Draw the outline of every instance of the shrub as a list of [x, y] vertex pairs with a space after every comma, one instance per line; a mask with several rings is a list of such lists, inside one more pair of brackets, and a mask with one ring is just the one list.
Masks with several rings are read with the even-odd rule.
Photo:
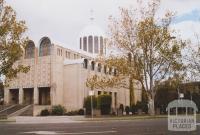
[[129, 105], [128, 107], [127, 105], [125, 108], [126, 115], [129, 115], [130, 109]]
[[124, 111], [124, 107], [123, 104], [120, 104], [119, 109], [122, 110], [122, 115]]
[[130, 107], [130, 111], [133, 113], [131, 114], [135, 114], [137, 111], [138, 110], [137, 105], [133, 105]]
[[59, 105], [55, 105], [57, 106], [53, 106], [52, 109], [52, 115], [61, 115], [65, 114], [66, 110], [63, 106]]
[[[86, 108], [86, 113], [87, 115], [91, 115], [91, 96], [89, 96], [85, 98], [84, 103], [84, 108]], [[94, 95], [92, 98], [93, 105], [93, 109], [96, 109], [97, 107], [97, 99]]]
[[111, 105], [112, 99], [111, 95], [101, 95], [99, 96], [98, 97], [98, 107], [101, 111], [101, 114], [104, 115], [110, 114], [111, 110]]
[[148, 113], [148, 106], [146, 102], [137, 102], [136, 107], [137, 105], [137, 109], [141, 109], [143, 112]]
[[65, 113], [65, 115], [71, 116], [78, 115], [78, 111], [72, 111]]
[[79, 109], [78, 111], [78, 115], [84, 115], [84, 109]]
[[48, 109], [45, 109], [41, 111], [40, 115], [42, 116], [46, 116], [50, 115], [50, 113]]

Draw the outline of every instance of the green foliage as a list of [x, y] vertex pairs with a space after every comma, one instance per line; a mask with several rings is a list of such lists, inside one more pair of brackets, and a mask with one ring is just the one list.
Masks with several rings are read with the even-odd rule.
[[51, 114], [54, 115], [59, 115], [57, 116], [61, 115], [64, 115], [66, 111], [65, 107], [64, 107], [60, 105], [54, 105], [56, 106], [52, 106], [52, 110]]
[[[84, 108], [86, 108], [86, 113], [87, 115], [91, 115], [91, 96], [89, 96], [85, 98], [84, 103]], [[93, 108], [94, 109], [98, 108], [97, 107], [97, 98], [94, 96], [92, 96]]]
[[[163, 17], [158, 18], [154, 15], [156, 15], [160, 5], [160, 0], [151, 0], [146, 7], [144, 2], [138, 3], [145, 7], [143, 8], [134, 10], [130, 9], [121, 8], [120, 12], [121, 18], [116, 18], [110, 17], [111, 23], [109, 26], [111, 38], [110, 39], [110, 44], [115, 47], [120, 51], [120, 55], [121, 59], [117, 56], [116, 58], [111, 58], [117, 61], [122, 60], [119, 62], [112, 62], [114, 67], [117, 67], [119, 75], [125, 75], [131, 77], [136, 80], [139, 81], [143, 89], [148, 92], [148, 96], [154, 103], [154, 99], [156, 92], [154, 83], [160, 82], [177, 73], [181, 74], [184, 69], [181, 52], [185, 46], [182, 40], [173, 36], [175, 31], [170, 28], [171, 21], [175, 14], [169, 11], [165, 13]], [[154, 116], [155, 110], [154, 105], [150, 104], [150, 111]], [[140, 20], [136, 15], [138, 11], [141, 16]], [[122, 63], [117, 65], [116, 63]]]
[[138, 109], [137, 105], [133, 105], [130, 107], [130, 111], [133, 113], [131, 114], [135, 114], [136, 113]]
[[50, 114], [49, 110], [47, 109], [45, 109], [41, 111], [40, 116], [49, 116]]
[[198, 92], [193, 92], [188, 90], [188, 92], [187, 90], [184, 94], [184, 98], [190, 100], [194, 101], [196, 103], [198, 110], [199, 113], [200, 111], [200, 93]]
[[147, 91], [143, 90], [142, 91], [142, 102], [146, 103], [146, 105], [149, 101], [148, 95]]
[[80, 115], [84, 115], [84, 109], [80, 109], [78, 110], [70, 111], [64, 114], [70, 116]]
[[122, 110], [122, 114], [124, 111], [124, 105], [122, 104], [120, 104], [119, 109]]
[[78, 115], [78, 111], [70, 111], [66, 113], [64, 114], [70, 116]]
[[139, 109], [140, 109], [147, 114], [148, 112], [148, 104], [146, 102], [142, 102], [138, 101], [136, 105], [136, 108]]
[[111, 95], [99, 95], [98, 98], [98, 107], [101, 111], [102, 116], [103, 115], [107, 115], [110, 114], [111, 110], [111, 107], [112, 99]]
[[129, 105], [128, 107], [127, 105], [125, 108], [126, 115], [129, 115], [130, 109]]
[[0, 80], [0, 97], [1, 99], [4, 95], [4, 87], [2, 82]]
[[171, 85], [173, 84], [169, 81], [166, 81], [166, 82], [157, 86], [157, 92], [155, 98], [155, 106], [156, 108], [160, 108], [162, 113], [166, 113], [166, 108], [169, 103], [170, 102], [176, 99], [177, 99], [178, 96], [177, 91], [177, 85]]
[[78, 111], [78, 115], [84, 115], [84, 109], [79, 109]]

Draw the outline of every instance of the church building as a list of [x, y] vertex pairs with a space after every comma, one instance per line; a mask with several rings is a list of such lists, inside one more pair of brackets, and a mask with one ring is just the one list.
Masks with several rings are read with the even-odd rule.
[[[38, 115], [44, 108], [49, 108], [53, 105], [61, 105], [65, 107], [68, 111], [73, 110], [77, 110], [83, 108], [84, 100], [89, 94], [90, 88], [86, 87], [86, 80], [93, 75], [103, 75], [110, 76], [115, 74], [115, 69], [106, 66], [101, 63], [96, 62], [94, 59], [100, 55], [105, 55], [107, 50], [106, 49], [106, 37], [104, 31], [92, 22], [81, 31], [79, 38], [78, 51], [76, 51], [63, 47], [64, 45], [55, 41], [48, 37], [42, 37], [39, 42], [39, 44], [36, 44], [37, 42], [30, 40], [24, 50], [24, 53], [22, 58], [16, 62], [14, 66], [23, 65], [29, 66], [30, 70], [26, 73], [19, 73], [17, 77], [9, 82], [9, 86], [5, 88], [4, 97], [4, 102], [7, 104], [27, 104], [33, 105], [33, 109], [34, 115]], [[120, 104], [122, 104], [125, 106], [130, 106], [130, 93], [129, 89], [121, 88], [109, 88], [104, 90], [99, 89], [95, 89], [94, 92], [96, 96], [102, 94], [110, 94], [112, 97], [112, 110], [118, 109]], [[135, 82], [134, 87], [135, 102], [141, 100], [141, 87]]]

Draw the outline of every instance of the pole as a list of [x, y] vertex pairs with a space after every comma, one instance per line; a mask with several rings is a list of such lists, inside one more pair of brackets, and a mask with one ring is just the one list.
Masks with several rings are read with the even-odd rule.
[[93, 103], [92, 94], [91, 96], [91, 116], [93, 120]]

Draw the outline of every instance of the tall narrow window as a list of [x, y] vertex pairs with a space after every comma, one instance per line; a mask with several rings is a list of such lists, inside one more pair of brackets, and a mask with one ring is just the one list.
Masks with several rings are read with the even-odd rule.
[[103, 37], [100, 37], [100, 54], [103, 54]]
[[49, 38], [48, 37], [44, 37], [41, 39], [40, 46], [39, 56], [45, 56], [50, 55], [51, 51], [51, 42]]
[[101, 63], [99, 63], [98, 66], [98, 72], [101, 72]]
[[116, 109], [117, 106], [117, 92], [114, 92], [114, 103]]
[[89, 52], [92, 53], [93, 53], [93, 37], [91, 36], [88, 37], [89, 45], [88, 43], [89, 47]]
[[101, 91], [98, 91], [98, 95], [101, 95]]
[[82, 49], [82, 38], [80, 38], [80, 49]]
[[84, 60], [83, 66], [86, 70], [88, 66], [88, 60], [86, 59], [84, 59]]
[[94, 49], [95, 53], [99, 53], [99, 42], [98, 44], [99, 41], [97, 36], [95, 36], [94, 39]]
[[93, 60], [91, 63], [91, 70], [93, 70], [94, 72], [95, 68], [95, 62]]
[[84, 37], [83, 40], [83, 50], [86, 51], [87, 51], [87, 37]]
[[29, 42], [28, 40], [28, 43], [25, 48], [25, 59], [34, 58], [35, 52], [35, 46], [34, 42], [30, 40]]

